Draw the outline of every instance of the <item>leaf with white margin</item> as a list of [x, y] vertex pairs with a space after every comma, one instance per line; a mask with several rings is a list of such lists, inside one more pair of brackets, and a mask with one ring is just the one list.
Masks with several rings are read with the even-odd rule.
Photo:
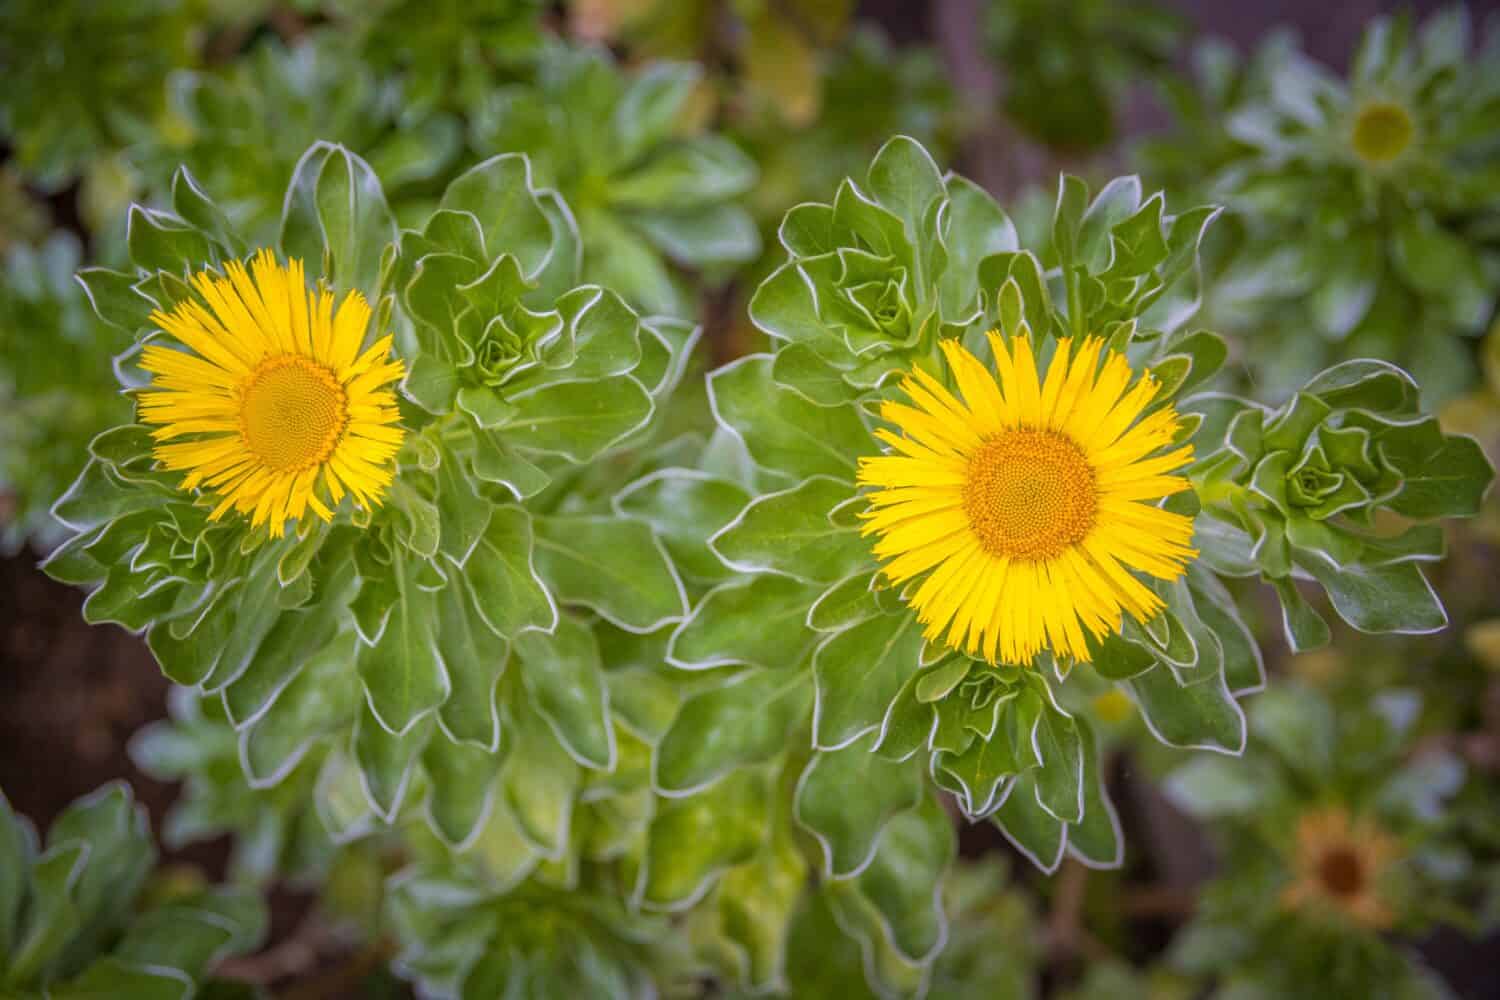
[[534, 530], [531, 516], [524, 508], [507, 505], [495, 508], [489, 524], [465, 570], [464, 578], [472, 591], [473, 606], [479, 617], [498, 637], [513, 638], [528, 631], [552, 632], [558, 622], [556, 605], [534, 566]]
[[1176, 747], [1212, 750], [1233, 755], [1243, 753], [1247, 727], [1244, 712], [1229, 691], [1221, 674], [1190, 685], [1180, 685], [1171, 671], [1160, 665], [1133, 678], [1128, 682], [1144, 720], [1159, 741]]
[[746, 768], [736, 772], [706, 790], [689, 797], [662, 800], [650, 826], [634, 892], [635, 902], [650, 909], [681, 910], [695, 903], [724, 869], [749, 861], [764, 842], [769, 806], [766, 775]]
[[772, 838], [753, 860], [725, 872], [717, 892], [717, 907], [725, 936], [745, 952], [745, 978], [750, 989], [786, 992], [785, 971], [788, 937], [792, 919], [805, 889], [808, 865], [787, 824], [773, 824]]
[[531, 709], [523, 698], [512, 698], [506, 713], [508, 756], [500, 776], [505, 803], [525, 840], [544, 856], [553, 859], [560, 858], [566, 850], [573, 806], [581, 780], [581, 772], [577, 762], [557, 741], [542, 717]]
[[623, 375], [608, 378], [554, 382], [510, 396], [508, 401], [518, 409], [505, 431], [507, 442], [521, 448], [561, 456], [575, 463], [589, 462], [647, 424], [655, 410], [655, 404], [646, 389], [632, 376]]
[[1118, 815], [1108, 793], [1097, 739], [1086, 719], [1077, 716], [1076, 721], [1084, 754], [1083, 778], [1084, 798], [1082, 819], [1068, 827], [1068, 853], [1086, 866], [1099, 869], [1117, 869], [1124, 861], [1124, 840]]
[[677, 796], [697, 791], [735, 769], [767, 760], [787, 748], [793, 729], [805, 722], [812, 699], [812, 688], [806, 675], [798, 671], [750, 670], [726, 682], [693, 695], [682, 706], [654, 755], [654, 785], [662, 794]]
[[405, 732], [423, 715], [443, 704], [452, 690], [446, 667], [435, 636], [435, 595], [419, 584], [418, 576], [423, 560], [412, 559], [396, 550], [393, 566], [396, 595], [384, 630], [375, 643], [360, 646], [356, 663], [374, 716], [382, 726], [395, 733]]
[[851, 499], [854, 490], [846, 483], [824, 476], [817, 476], [786, 490], [763, 495], [747, 505], [738, 517], [712, 537], [708, 544], [728, 566], [745, 573], [776, 573], [807, 581], [832, 583], [874, 560], [868, 542], [860, 537], [857, 527], [834, 525], [831, 516], [834, 510]]
[[872, 734], [836, 750], [815, 752], [798, 781], [794, 810], [795, 819], [816, 838], [823, 849], [825, 874], [833, 878], [848, 878], [860, 872], [871, 861], [890, 817], [916, 806], [923, 796], [920, 770], [914, 761], [893, 762], [871, 751], [875, 740]]
[[1032, 741], [1042, 765], [1034, 774], [1039, 804], [1057, 818], [1067, 823], [1076, 823], [1082, 819], [1084, 812], [1084, 750], [1078, 729], [1073, 719], [1047, 703], [1037, 716], [1032, 733]]
[[773, 574], [732, 579], [710, 590], [681, 624], [673, 632], [668, 649], [668, 659], [674, 666], [696, 670], [735, 664], [781, 669], [800, 665], [817, 635], [806, 627], [807, 609], [822, 588]]
[[563, 616], [553, 634], [527, 632], [515, 639], [515, 651], [519, 660], [521, 678], [531, 706], [545, 719], [568, 753], [587, 767], [609, 770], [614, 764], [615, 750], [606, 687], [597, 641], [591, 629], [571, 616]]
[[892, 817], [869, 864], [856, 877], [860, 893], [882, 917], [882, 932], [906, 960], [922, 965], [934, 959], [947, 939], [947, 924], [941, 897], [942, 882], [958, 851], [954, 827], [934, 797], [925, 795], [916, 808]]
[[1041, 870], [1049, 874], [1056, 869], [1062, 858], [1067, 839], [1067, 826], [1042, 808], [1037, 798], [1033, 772], [1025, 772], [1013, 783], [1003, 803], [990, 819], [1013, 845]]
[[668, 468], [656, 471], [632, 483], [613, 498], [612, 506], [619, 515], [644, 520], [662, 539], [679, 570], [687, 577], [703, 580], [721, 580], [726, 572], [720, 561], [707, 547], [707, 540], [735, 518], [751, 497], [745, 488], [732, 480], [689, 469]]
[[317, 141], [299, 159], [286, 193], [279, 245], [287, 255], [303, 260], [310, 271], [328, 277], [339, 290], [360, 289], [372, 302], [376, 295], [383, 254], [397, 236], [397, 227], [376, 174], [364, 160], [340, 145]]
[[882, 725], [889, 706], [916, 667], [922, 643], [921, 629], [913, 614], [877, 616], [827, 638], [814, 654], [813, 669], [817, 693], [814, 714], [814, 745], [821, 749], [835, 749]]
[[[499, 748], [500, 734], [499, 718], [494, 703], [496, 683], [505, 667], [509, 653], [509, 644], [488, 627], [481, 616], [468, 574], [459, 575], [437, 596], [439, 621], [437, 643], [449, 670], [452, 693], [439, 710], [439, 722], [451, 739], [494, 752]], [[501, 567], [490, 566], [487, 572], [493, 572]]]
[[756, 465], [798, 479], [827, 474], [852, 483], [858, 456], [876, 450], [871, 435], [853, 406], [820, 407], [793, 391], [778, 386], [771, 377], [773, 356], [761, 353], [735, 361], [709, 374], [710, 402], [718, 422], [740, 436]]
[[353, 744], [356, 759], [365, 791], [374, 810], [386, 822], [393, 822], [404, 798], [417, 758], [432, 733], [432, 715], [424, 716], [401, 734], [395, 735], [385, 729], [366, 706], [356, 722]]
[[429, 824], [450, 847], [459, 848], [477, 834], [488, 810], [492, 807], [496, 776], [502, 759], [498, 754], [479, 746], [454, 742], [441, 732], [433, 735], [422, 753], [421, 761], [428, 778], [427, 816]]
[[685, 615], [687, 599], [680, 580], [655, 535], [645, 524], [610, 516], [578, 515], [538, 518], [535, 523], [537, 572], [562, 602], [586, 606], [619, 627], [634, 632], [650, 632]]

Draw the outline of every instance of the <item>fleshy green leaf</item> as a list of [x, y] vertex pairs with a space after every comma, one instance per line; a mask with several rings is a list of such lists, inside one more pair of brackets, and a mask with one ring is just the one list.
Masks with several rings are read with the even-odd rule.
[[674, 569], [651, 530], [645, 524], [610, 517], [585, 515], [540, 518], [535, 522], [536, 543], [535, 556], [538, 572], [562, 602], [587, 606], [621, 628], [635, 632], [650, 632], [685, 615], [685, 594]]
[[917, 805], [923, 794], [920, 772], [913, 761], [894, 762], [872, 752], [875, 739], [873, 735], [851, 741], [839, 750], [816, 752], [803, 773], [797, 787], [795, 815], [799, 823], [816, 837], [823, 849], [825, 874], [835, 878], [847, 878], [863, 870], [873, 857], [887, 823], [892, 817]]

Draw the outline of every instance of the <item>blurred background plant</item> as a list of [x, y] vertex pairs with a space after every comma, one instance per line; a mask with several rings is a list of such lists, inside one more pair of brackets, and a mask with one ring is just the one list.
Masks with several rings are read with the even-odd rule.
[[[639, 311], [705, 324], [702, 355], [722, 363], [768, 345], [751, 319], [751, 293], [788, 259], [779, 230], [793, 205], [828, 202], [898, 132], [991, 191], [1044, 268], [1056, 268], [1052, 191], [1061, 168], [1100, 181], [1129, 164], [1174, 207], [1224, 205], [1201, 245], [1201, 304], [1191, 325], [1225, 335], [1229, 360], [1212, 385], [1278, 408], [1326, 364], [1368, 354], [1408, 367], [1449, 434], [1472, 434], [1494, 460], [1500, 441], [1500, 31], [1489, 4], [1420, 5], [1424, 19], [1373, 1], [1319, 14], [1311, 5], [900, 0], [444, 0], [142, 0], [125, 4], [14, 0], [0, 5], [0, 546], [7, 556], [0, 614], [0, 781], [9, 799], [0, 834], [30, 874], [23, 889], [0, 883], [0, 991], [77, 996], [98, 976], [167, 965], [195, 982], [223, 973], [197, 995], [363, 997], [528, 995], [698, 995], [1072, 997], [1495, 995], [1500, 892], [1500, 502], [1487, 497], [1477, 518], [1422, 537], [1449, 626], [1436, 636], [1365, 638], [1289, 565], [1250, 568], [1281, 581], [1281, 599], [1331, 622], [1329, 647], [1293, 653], [1279, 602], [1249, 579], [1228, 582], [1263, 654], [1270, 690], [1247, 698], [1251, 747], [1244, 758], [1189, 756], [1154, 739], [1145, 705], [1082, 671], [1071, 694], [1096, 722], [1101, 774], [1128, 845], [1124, 869], [1098, 872], [1068, 860], [1048, 879], [993, 826], [907, 808], [870, 873], [834, 880], [820, 874], [824, 850], [792, 816], [809, 733], [746, 729], [781, 748], [707, 791], [663, 797], [651, 764], [693, 734], [669, 732], [687, 703], [755, 670], [668, 667], [672, 626], [637, 634], [595, 614], [586, 587], [568, 601], [605, 680], [614, 770], [581, 765], [511, 689], [496, 708], [508, 734], [494, 762], [455, 779], [437, 726], [414, 748], [360, 744], [360, 688], [311, 664], [252, 721], [233, 714], [222, 694], [172, 697], [136, 636], [84, 631], [76, 595], [31, 568], [64, 534], [46, 512], [81, 468], [94, 435], [130, 419], [115, 363], [132, 339], [98, 315], [143, 306], [130, 284], [81, 288], [73, 272], [149, 258], [187, 232], [145, 213], [128, 232], [127, 205], [184, 211], [182, 165], [249, 246], [278, 239], [288, 183], [314, 141], [338, 142], [369, 162], [412, 255], [454, 250], [453, 234], [427, 225], [453, 181], [498, 153], [528, 153], [537, 202], [559, 233], [576, 224], [582, 280], [606, 285]], [[712, 425], [698, 356], [651, 438], [565, 473], [536, 501], [564, 526], [622, 513], [696, 601], [728, 577], [702, 539], [745, 504], [743, 456]], [[267, 939], [251, 896], [156, 864], [137, 806], [117, 785], [71, 808], [68, 801], [122, 776], [151, 810], [167, 858], [269, 893]], [[900, 864], [942, 872], [936, 899], [901, 896]], [[1311, 518], [1277, 493], [1244, 526]], [[102, 846], [70, 883], [61, 868], [81, 836]], [[451, 286], [401, 336], [430, 338]], [[1410, 513], [1371, 506], [1373, 530], [1394, 536]], [[201, 943], [210, 924], [222, 943], [158, 954], [166, 937]], [[464, 266], [489, 267], [500, 252], [482, 237]], [[245, 773], [269, 762], [287, 767], [251, 791]]]

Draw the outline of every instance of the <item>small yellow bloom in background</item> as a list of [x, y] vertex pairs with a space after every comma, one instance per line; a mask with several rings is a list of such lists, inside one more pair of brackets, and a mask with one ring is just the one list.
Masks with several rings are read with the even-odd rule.
[[1399, 104], [1389, 101], [1377, 100], [1363, 104], [1355, 116], [1350, 141], [1358, 157], [1372, 166], [1382, 166], [1393, 161], [1409, 148], [1415, 135], [1415, 125], [1409, 112]]
[[1106, 724], [1120, 723], [1129, 718], [1134, 709], [1134, 704], [1126, 694], [1117, 688], [1111, 688], [1110, 690], [1093, 697], [1090, 703], [1096, 717]]
[[145, 347], [140, 366], [154, 375], [151, 390], [140, 395], [140, 419], [156, 426], [154, 455], [169, 470], [187, 472], [182, 489], [202, 488], [219, 498], [211, 517], [218, 520], [231, 509], [250, 516], [253, 527], [268, 523], [272, 535], [282, 535], [287, 520], [300, 518], [309, 508], [326, 521], [346, 493], [366, 508], [376, 506], [392, 481], [392, 461], [404, 438], [392, 384], [404, 375], [403, 363], [389, 358], [393, 338], [386, 336], [361, 352], [372, 311], [361, 294], [351, 291], [335, 309], [333, 292], [308, 289], [300, 260], [281, 265], [269, 250], [259, 251], [248, 269], [239, 261], [228, 261], [222, 274], [206, 269], [191, 280], [202, 301], [186, 300], [167, 313], [154, 312], [151, 319], [188, 350], [152, 343]]
[[876, 431], [893, 453], [861, 459], [858, 482], [871, 489], [864, 533], [878, 535], [874, 550], [888, 579], [899, 585], [928, 574], [908, 597], [929, 637], [991, 662], [1029, 663], [1044, 649], [1087, 661], [1086, 633], [1099, 638], [1118, 630], [1123, 612], [1148, 621], [1164, 604], [1135, 574], [1175, 580], [1194, 556], [1191, 519], [1151, 504], [1188, 488], [1187, 479], [1170, 473], [1192, 462], [1191, 446], [1169, 447], [1179, 428], [1178, 415], [1167, 405], [1145, 414], [1159, 387], [1149, 376], [1136, 380], [1123, 354], [1105, 350], [1101, 339], [1061, 339], [1043, 380], [1030, 340], [1017, 337], [1010, 345], [991, 332], [994, 372], [955, 340], [941, 343], [961, 398], [920, 368], [901, 384], [912, 403], [886, 402], [880, 414], [902, 432]]
[[1293, 858], [1294, 881], [1283, 891], [1282, 906], [1295, 910], [1332, 910], [1374, 930], [1388, 928], [1394, 920], [1394, 912], [1379, 895], [1379, 882], [1391, 864], [1403, 854], [1399, 841], [1367, 820], [1354, 821], [1344, 808], [1332, 807], [1303, 814], [1298, 820]]

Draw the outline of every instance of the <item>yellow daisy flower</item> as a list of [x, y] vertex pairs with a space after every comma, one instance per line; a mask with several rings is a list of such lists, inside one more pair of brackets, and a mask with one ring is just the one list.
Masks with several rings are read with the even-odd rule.
[[280, 537], [288, 519], [300, 518], [308, 508], [327, 521], [346, 492], [364, 507], [376, 506], [393, 479], [392, 460], [404, 439], [392, 384], [403, 376], [404, 364], [388, 357], [393, 339], [387, 335], [360, 352], [372, 311], [361, 294], [352, 290], [335, 310], [332, 290], [308, 290], [300, 260], [281, 265], [269, 250], [260, 250], [247, 269], [239, 260], [226, 263], [223, 275], [208, 269], [195, 275], [191, 283], [203, 300], [186, 300], [168, 312], [154, 312], [150, 318], [188, 350], [153, 343], [144, 348], [141, 367], [153, 374], [152, 390], [140, 393], [140, 420], [156, 425], [154, 456], [169, 470], [187, 472], [182, 489], [203, 488], [219, 497], [210, 518], [218, 519], [231, 509], [250, 515], [252, 527], [268, 523], [272, 534]]
[[929, 638], [992, 662], [1029, 663], [1044, 648], [1087, 661], [1086, 634], [1098, 638], [1118, 629], [1123, 611], [1145, 622], [1164, 604], [1135, 574], [1179, 578], [1193, 556], [1191, 519], [1153, 505], [1153, 501], [1189, 488], [1186, 478], [1170, 474], [1193, 460], [1190, 445], [1168, 448], [1179, 428], [1178, 415], [1167, 405], [1142, 416], [1159, 389], [1148, 375], [1131, 384], [1132, 371], [1123, 354], [1105, 350], [1101, 339], [1061, 339], [1043, 380], [1029, 338], [1006, 341], [992, 332], [993, 372], [955, 340], [941, 343], [961, 398], [920, 368], [901, 383], [912, 403], [885, 402], [880, 415], [903, 433], [875, 432], [894, 452], [860, 460], [859, 484], [871, 488], [863, 533], [879, 536], [873, 548], [889, 580], [899, 585], [928, 574], [907, 596]]
[[1286, 909], [1331, 911], [1341, 913], [1357, 923], [1378, 930], [1391, 926], [1396, 916], [1379, 892], [1379, 884], [1388, 869], [1403, 854], [1400, 842], [1367, 820], [1355, 821], [1345, 809], [1334, 807], [1302, 814], [1298, 821], [1292, 861], [1296, 876], [1283, 892], [1282, 904]]

